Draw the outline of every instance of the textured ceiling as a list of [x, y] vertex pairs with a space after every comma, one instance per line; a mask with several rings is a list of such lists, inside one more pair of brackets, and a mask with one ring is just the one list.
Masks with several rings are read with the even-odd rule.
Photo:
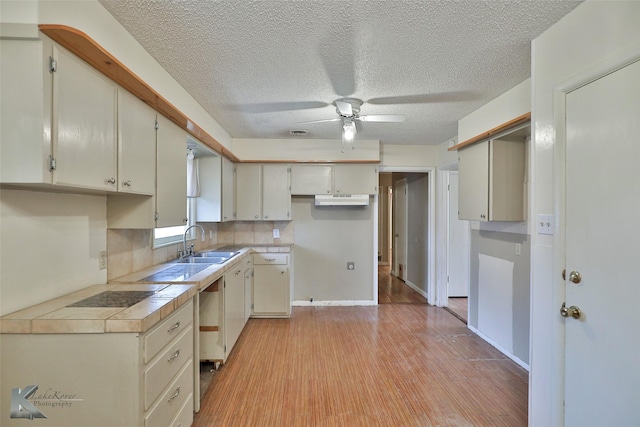
[[530, 42], [581, 2], [577, 1], [503, 0], [345, 1], [311, 0], [307, 1], [169, 0], [99, 0], [106, 8], [174, 78], [205, 108], [233, 138], [288, 138], [290, 129], [307, 129], [309, 138], [340, 138], [340, 124], [336, 122], [299, 125], [295, 123], [337, 117], [332, 101], [344, 97], [363, 99], [361, 114], [403, 114], [407, 120], [402, 123], [358, 123], [358, 139], [378, 139], [385, 144], [438, 144], [456, 136], [458, 120], [530, 76]]

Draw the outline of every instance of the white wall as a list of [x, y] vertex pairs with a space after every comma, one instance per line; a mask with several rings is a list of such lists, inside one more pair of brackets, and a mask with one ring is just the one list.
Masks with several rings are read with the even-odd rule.
[[[293, 197], [292, 202], [295, 253], [294, 258], [294, 278], [293, 301], [307, 302], [313, 296], [315, 304], [337, 303], [352, 305], [358, 303], [373, 304], [374, 232], [373, 214], [376, 204], [363, 207], [314, 207], [314, 197]], [[347, 262], [355, 262], [355, 270], [347, 270]]]
[[381, 144], [381, 166], [396, 167], [417, 167], [436, 166], [438, 163], [438, 150], [437, 146], [429, 145], [411, 145], [389, 144]]
[[237, 139], [233, 138], [233, 152], [240, 160], [269, 161], [267, 160], [306, 161], [380, 161], [380, 144], [378, 140], [356, 140], [354, 150], [346, 146], [343, 153], [341, 140], [315, 139]]
[[44, 24], [58, 24], [70, 26], [82, 31], [94, 40], [197, 124], [227, 148], [232, 149], [232, 141], [227, 132], [212, 118], [203, 109], [142, 47], [96, 0], [68, 1], [27, 0], [15, 1], [2, 0], [0, 22]]
[[[553, 89], [582, 71], [615, 54], [638, 44], [640, 40], [640, 2], [630, 1], [587, 1], [575, 9], [533, 42], [532, 67], [532, 98], [533, 142], [531, 146], [532, 174], [532, 203], [529, 217], [534, 218], [539, 214], [557, 213], [559, 208], [553, 192], [557, 185], [554, 179], [554, 158], [555, 130], [553, 112]], [[564, 300], [564, 286], [561, 281], [560, 272], [552, 270], [554, 255], [554, 236], [532, 234], [532, 315], [529, 408], [529, 426], [563, 426], [564, 323], [558, 313], [559, 308]], [[603, 149], [602, 155], [615, 155]]]
[[99, 270], [99, 253], [107, 250], [106, 233], [106, 198], [101, 196], [75, 195], [19, 190], [0, 190], [0, 316], [95, 284], [105, 283], [107, 270]]
[[463, 142], [482, 133], [499, 126], [513, 119], [531, 111], [531, 79], [527, 79], [518, 85], [471, 113], [458, 121], [458, 141]]

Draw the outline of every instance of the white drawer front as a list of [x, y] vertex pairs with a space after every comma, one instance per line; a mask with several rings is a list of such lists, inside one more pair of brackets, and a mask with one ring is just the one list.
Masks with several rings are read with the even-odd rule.
[[194, 416], [193, 393], [186, 401], [178, 414], [174, 419], [170, 425], [172, 427], [189, 427], [192, 425]]
[[285, 253], [253, 253], [253, 259], [254, 265], [276, 264], [281, 265], [287, 265], [288, 263], [289, 254]]
[[144, 364], [150, 360], [173, 339], [177, 336], [193, 322], [193, 303], [190, 301], [170, 316], [157, 327], [144, 337]]
[[193, 357], [193, 329], [191, 325], [170, 345], [156, 358], [144, 372], [144, 381], [145, 411], [149, 408], [179, 370], [187, 361]]
[[177, 413], [181, 410], [182, 406], [193, 394], [193, 361], [191, 360], [180, 372], [179, 376], [175, 379], [161, 396], [156, 405], [145, 415], [145, 427], [155, 427], [166, 426], [169, 420], [173, 419]]

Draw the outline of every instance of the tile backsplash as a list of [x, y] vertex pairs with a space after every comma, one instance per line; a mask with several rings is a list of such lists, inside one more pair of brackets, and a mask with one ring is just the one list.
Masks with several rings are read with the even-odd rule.
[[[168, 262], [178, 257], [178, 250], [182, 250], [182, 243], [169, 245], [164, 247], [152, 249], [152, 230], [146, 229], [107, 229], [107, 250], [108, 254], [107, 275], [107, 280], [111, 280], [157, 264]], [[200, 223], [205, 229], [205, 237], [203, 242], [200, 230], [197, 231], [197, 238], [194, 242], [196, 250], [202, 250], [217, 244], [293, 244], [293, 221], [261, 222], [246, 222], [213, 223]], [[273, 229], [279, 229], [280, 239], [273, 239]]]

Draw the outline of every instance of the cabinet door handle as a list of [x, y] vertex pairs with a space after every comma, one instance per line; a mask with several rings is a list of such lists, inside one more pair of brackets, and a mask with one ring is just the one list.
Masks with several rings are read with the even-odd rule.
[[123, 182], [123, 186], [125, 186], [130, 187], [132, 183], [131, 184], [131, 180], [126, 180], [128, 181]]
[[259, 215], [255, 215], [254, 218], [257, 219], [259, 218]]
[[176, 358], [180, 355], [180, 349], [178, 349], [174, 354], [167, 359], [167, 362], [170, 362]]
[[116, 179], [114, 178], [109, 178], [111, 179], [107, 179], [106, 182], [107, 183], [111, 184], [115, 184], [116, 183]]
[[272, 262], [277, 260], [274, 258], [265, 258], [265, 261]]
[[179, 396], [181, 388], [182, 387], [178, 387], [176, 390], [176, 392], [170, 397], [169, 398], [167, 402], [171, 402], [174, 399]]
[[167, 330], [168, 333], [170, 333], [176, 329], [179, 328], [180, 324], [180, 321], [177, 321], [174, 325]]

